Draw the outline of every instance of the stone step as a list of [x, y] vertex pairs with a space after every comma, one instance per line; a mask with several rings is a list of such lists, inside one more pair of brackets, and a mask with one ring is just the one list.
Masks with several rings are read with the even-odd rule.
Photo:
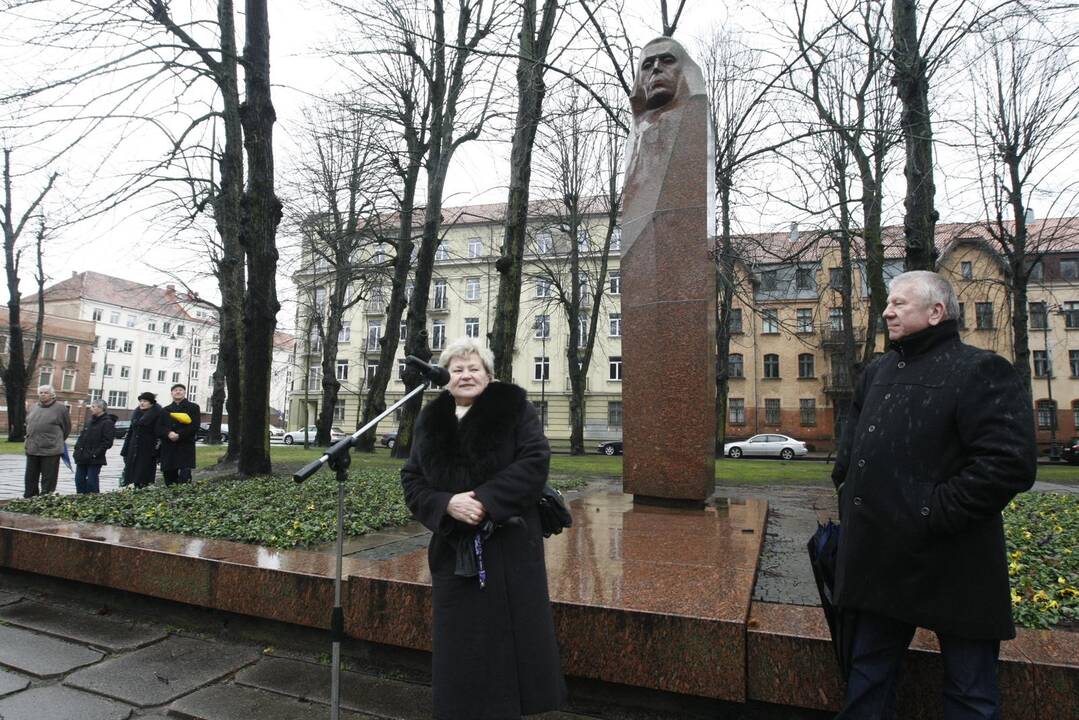
[[59, 607], [28, 601], [24, 601], [0, 608], [0, 621], [48, 634], [83, 643], [114, 652], [131, 650], [148, 645], [166, 637], [167, 633], [161, 628], [113, 619], [64, 607]]
[[0, 699], [0, 719], [9, 720], [126, 720], [132, 716], [133, 707], [111, 700], [62, 686], [51, 686], [34, 688]]
[[42, 678], [56, 677], [77, 668], [98, 662], [103, 657], [103, 653], [69, 642], [19, 628], [0, 625], [0, 665]]

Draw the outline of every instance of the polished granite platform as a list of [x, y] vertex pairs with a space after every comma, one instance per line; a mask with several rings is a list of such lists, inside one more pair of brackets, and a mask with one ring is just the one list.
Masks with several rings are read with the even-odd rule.
[[[569, 675], [736, 702], [749, 700], [820, 709], [836, 709], [842, 692], [821, 611], [817, 608], [751, 601], [769, 508], [764, 500], [723, 501], [695, 511], [635, 504], [629, 496], [611, 487], [571, 499], [575, 526], [546, 541], [548, 576], [564, 668]], [[0, 566], [120, 589], [166, 599], [312, 627], [327, 628], [333, 593], [333, 556], [326, 551], [278, 551], [256, 546], [0, 512]], [[423, 650], [430, 650], [430, 587], [422, 532], [415, 527], [351, 540], [345, 549], [343, 602], [347, 634], [360, 639]], [[1007, 718], [1079, 718], [1079, 633], [1020, 630], [1020, 638], [1004, 645], [1002, 673]], [[909, 656], [910, 672], [939, 688], [939, 672], [932, 637], [919, 636]], [[907, 718], [934, 717], [935, 692], [904, 699]]]

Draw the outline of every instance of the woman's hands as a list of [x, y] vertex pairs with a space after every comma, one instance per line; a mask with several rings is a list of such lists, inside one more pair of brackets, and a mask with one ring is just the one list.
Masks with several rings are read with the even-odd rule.
[[478, 525], [485, 517], [486, 511], [482, 503], [477, 500], [473, 491], [454, 494], [447, 505], [447, 513], [454, 519], [472, 526]]

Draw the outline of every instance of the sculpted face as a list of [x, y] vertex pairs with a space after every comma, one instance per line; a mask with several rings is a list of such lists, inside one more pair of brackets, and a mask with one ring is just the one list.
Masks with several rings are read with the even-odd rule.
[[680, 85], [683, 72], [680, 49], [676, 44], [670, 41], [660, 41], [647, 45], [643, 51], [638, 80], [644, 91], [646, 109], [654, 109], [666, 105], [674, 98]]

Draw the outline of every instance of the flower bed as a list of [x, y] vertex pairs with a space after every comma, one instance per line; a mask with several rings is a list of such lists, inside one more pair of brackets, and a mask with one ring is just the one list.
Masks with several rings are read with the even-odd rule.
[[1004, 510], [1005, 528], [1012, 594], [1013, 611], [1017, 624], [1026, 627], [1043, 628], [1055, 625], [1079, 627], [1079, 496], [1048, 493], [1023, 493]]

